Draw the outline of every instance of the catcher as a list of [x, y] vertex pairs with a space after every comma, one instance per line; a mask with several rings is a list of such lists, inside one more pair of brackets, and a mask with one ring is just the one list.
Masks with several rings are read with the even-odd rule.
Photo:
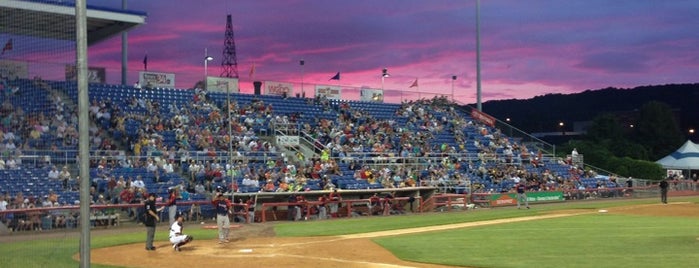
[[180, 251], [180, 247], [188, 243], [193, 240], [193, 237], [183, 233], [183, 222], [184, 216], [179, 213], [175, 216], [176, 220], [172, 225], [170, 229], [170, 233], [169, 238], [170, 241], [173, 245], [173, 249], [176, 251]]

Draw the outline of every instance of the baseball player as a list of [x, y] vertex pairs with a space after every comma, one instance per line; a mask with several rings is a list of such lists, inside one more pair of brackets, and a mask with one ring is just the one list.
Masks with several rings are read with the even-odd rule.
[[516, 193], [517, 199], [517, 208], [520, 209], [523, 202], [527, 209], [529, 209], [530, 208], [528, 203], [528, 199], [526, 193], [526, 186], [524, 183], [520, 182], [515, 186], [517, 194]]
[[333, 190], [329, 195], [329, 201], [330, 201], [329, 205], [330, 209], [330, 215], [333, 217], [331, 218], [335, 218], [339, 217], [338, 211], [339, 205], [339, 204], [342, 200], [342, 198], [338, 192], [337, 189], [333, 189]]
[[176, 187], [170, 187], [172, 188], [168, 188], [169, 198], [168, 196], [168, 201], [166, 204], [167, 208], [168, 206], [169, 220], [169, 224], [172, 225], [175, 221], [176, 216], [177, 212], [177, 207], [176, 203], [178, 196], [178, 192]]
[[176, 222], [173, 223], [170, 228], [169, 240], [173, 245], [173, 249], [176, 251], [180, 251], [180, 247], [188, 243], [193, 240], [193, 237], [183, 233], [183, 219], [184, 219], [183, 215], [178, 213], [176, 216]]
[[228, 243], [229, 241], [228, 239], [230, 224], [229, 214], [232, 214], [231, 209], [232, 205], [230, 201], [220, 192], [216, 193], [216, 197], [211, 201], [215, 209], [216, 213], [217, 222], [219, 238], [219, 244], [224, 243]]

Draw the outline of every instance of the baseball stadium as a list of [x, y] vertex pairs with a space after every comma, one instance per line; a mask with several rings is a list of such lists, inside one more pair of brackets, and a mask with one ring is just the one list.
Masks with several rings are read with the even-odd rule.
[[[699, 146], [690, 140], [653, 166], [653, 177], [634, 177], [591, 166], [577, 150], [562, 152], [559, 147], [520, 130], [480, 109], [454, 99], [453, 75], [451, 94], [431, 93], [408, 94], [383, 88], [383, 79], [391, 76], [387, 68], [380, 69], [382, 86], [378, 88], [313, 83], [254, 79], [255, 64], [250, 71], [250, 83], [243, 84], [238, 74], [231, 16], [226, 19], [222, 75], [208, 75], [209, 49], [203, 54], [204, 76], [182, 74], [178, 68], [147, 71], [148, 55], [142, 58], [143, 70], [127, 70], [128, 31], [147, 26], [148, 12], [121, 8], [93, 6], [79, 0], [9, 0], [0, 2], [0, 115], [0, 238], [1, 267], [198, 267], [202, 266], [291, 267], [695, 267], [699, 260], [699, 194], [696, 177], [699, 166]], [[121, 35], [121, 67], [89, 65], [86, 51], [106, 40], [117, 41]], [[175, 78], [197, 76], [192, 86], [175, 85]], [[110, 82], [106, 75], [121, 76], [121, 82]], [[328, 81], [340, 80], [340, 71]], [[138, 82], [127, 82], [138, 74]]]

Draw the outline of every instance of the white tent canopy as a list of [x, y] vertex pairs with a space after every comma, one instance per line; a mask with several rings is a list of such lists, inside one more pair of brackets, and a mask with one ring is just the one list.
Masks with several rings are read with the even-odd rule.
[[674, 152], [659, 160], [655, 162], [659, 164], [664, 168], [667, 169], [695, 170], [699, 170], [699, 145], [694, 143], [690, 139]]

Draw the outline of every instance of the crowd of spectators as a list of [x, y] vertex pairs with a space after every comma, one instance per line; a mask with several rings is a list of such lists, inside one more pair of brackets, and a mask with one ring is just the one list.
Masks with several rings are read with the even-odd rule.
[[[388, 189], [393, 188], [423, 186], [437, 187], [447, 193], [459, 187], [481, 193], [508, 192], [516, 183], [525, 182], [529, 191], [563, 190], [569, 193], [590, 187], [580, 182], [581, 177], [595, 177], [571, 163], [545, 161], [540, 151], [536, 153], [495, 129], [471, 120], [444, 97], [402, 102], [391, 118], [377, 118], [369, 111], [355, 108], [348, 102], [333, 102], [324, 97], [308, 99], [308, 105], [318, 105], [324, 113], [337, 115], [335, 119], [321, 118], [308, 119], [298, 112], [285, 113], [277, 110], [261, 98], [254, 98], [249, 102], [222, 102], [210, 97], [206, 90], [197, 87], [188, 102], [160, 103], [159, 99], [138, 95], [116, 98], [92, 98], [89, 109], [91, 149], [102, 153], [90, 159], [91, 177], [91, 201], [96, 204], [135, 204], [143, 200], [149, 192], [161, 189], [148, 189], [149, 185], [176, 187], [185, 195], [210, 196], [217, 186], [223, 186], [228, 191], [294, 192], [321, 189], [329, 190], [341, 187], [337, 178], [360, 180]], [[55, 150], [73, 148], [77, 143], [77, 110], [74, 105], [68, 105], [60, 93], [39, 80], [35, 80], [33, 86], [47, 91], [54, 114], [27, 114], [6, 98], [0, 106], [1, 128], [0, 169], [20, 168], [21, 149], [44, 149]], [[308, 156], [301, 154], [281, 156], [280, 150], [271, 142], [258, 136], [254, 129], [265, 128], [273, 129], [283, 126], [286, 133], [307, 135], [315, 141], [316, 153]], [[47, 174], [48, 179], [62, 181], [63, 191], [77, 191], [77, 177], [71, 175], [68, 166], [50, 168]], [[126, 176], [120, 175], [119, 170], [145, 170], [145, 181], [143, 175]], [[249, 154], [256, 151], [275, 156], [250, 159]], [[551, 169], [560, 166], [568, 167], [568, 174], [562, 174]], [[591, 190], [577, 198], [595, 197], [597, 191]], [[139, 213], [134, 209], [128, 213], [136, 221]], [[600, 183], [599, 188], [609, 187], [608, 183]], [[42, 136], [52, 137], [47, 144]], [[226, 161], [230, 153], [235, 161]]]

